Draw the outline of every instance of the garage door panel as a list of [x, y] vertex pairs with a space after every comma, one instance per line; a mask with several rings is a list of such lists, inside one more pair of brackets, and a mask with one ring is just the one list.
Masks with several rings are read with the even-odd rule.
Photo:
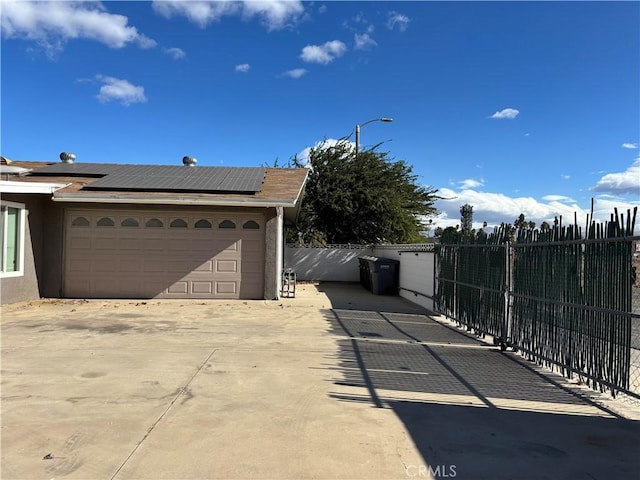
[[143, 262], [143, 271], [146, 273], [162, 273], [166, 271], [165, 260], [163, 259], [145, 259]]
[[94, 249], [97, 251], [109, 251], [113, 252], [117, 251], [117, 240], [116, 236], [112, 236], [106, 237], [104, 236], [94, 237]]
[[[89, 223], [77, 221], [72, 226], [73, 210], [69, 210], [67, 225], [65, 253], [65, 295], [87, 298], [262, 298], [264, 281], [264, 229], [243, 229], [241, 220], [234, 220], [238, 229], [217, 229], [219, 222], [210, 214], [212, 228], [195, 228], [194, 219], [208, 216], [193, 212], [184, 212], [179, 214], [138, 211], [94, 211], [88, 214]], [[188, 226], [181, 228], [170, 228], [170, 218], [184, 218]], [[114, 219], [98, 226], [97, 219]], [[149, 222], [150, 218], [159, 218], [159, 221]]]
[[121, 251], [135, 251], [140, 250], [142, 246], [142, 242], [140, 238], [130, 237], [122, 237], [117, 239], [117, 248]]
[[238, 252], [240, 249], [239, 240], [218, 240], [213, 241], [214, 250], [217, 252]]
[[143, 240], [144, 249], [148, 251], [163, 251], [165, 247], [165, 244], [164, 239], [158, 238], [147, 239], [149, 238]]
[[237, 282], [233, 282], [217, 281], [215, 284], [215, 293], [219, 295], [235, 295], [238, 291], [238, 287]]
[[210, 273], [214, 271], [213, 268], [213, 261], [209, 260], [200, 265], [194, 269], [194, 272], [199, 272]]
[[176, 282], [169, 286], [168, 291], [169, 294], [182, 294], [186, 295], [188, 292], [188, 282], [183, 280], [184, 281], [180, 281]]
[[238, 271], [238, 260], [216, 260], [216, 266], [215, 271], [222, 273], [234, 273]]
[[68, 281], [67, 286], [68, 290], [73, 293], [66, 295], [74, 297], [90, 297], [91, 291], [92, 291], [90, 283], [91, 282], [90, 277], [76, 277]]
[[182, 253], [190, 251], [190, 242], [188, 238], [172, 238], [168, 240], [168, 248], [167, 248], [169, 252], [178, 252]]
[[90, 258], [73, 258], [69, 263], [69, 271], [72, 273], [84, 273], [91, 272], [92, 269], [91, 260]]
[[135, 258], [118, 258], [117, 261], [118, 271], [123, 273], [130, 274], [134, 273], [139, 274], [137, 273], [142, 273], [142, 261], [137, 257]]
[[74, 237], [70, 238], [70, 248], [77, 250], [91, 250], [91, 240], [90, 238], [78, 237]]
[[97, 273], [104, 273], [113, 272], [117, 271], [117, 264], [109, 259], [94, 259], [93, 264], [93, 271]]
[[191, 293], [198, 294], [212, 294], [214, 291], [214, 282], [210, 281], [193, 281], [191, 284]]

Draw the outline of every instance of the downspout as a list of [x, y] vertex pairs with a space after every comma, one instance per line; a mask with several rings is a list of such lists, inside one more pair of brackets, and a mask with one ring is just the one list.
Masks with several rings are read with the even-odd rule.
[[276, 300], [280, 299], [282, 280], [284, 249], [283, 233], [284, 227], [284, 208], [279, 206], [280, 207], [276, 207], [277, 218], [276, 229], [277, 229], [276, 238]]

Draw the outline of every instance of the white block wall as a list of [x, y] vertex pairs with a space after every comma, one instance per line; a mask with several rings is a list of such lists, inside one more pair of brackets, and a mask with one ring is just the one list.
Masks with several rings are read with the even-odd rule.
[[323, 248], [285, 246], [284, 268], [293, 268], [298, 281], [324, 281], [359, 282], [359, 264], [358, 257], [364, 255], [372, 255], [372, 249], [364, 247], [352, 246], [334, 246]]
[[422, 246], [415, 246], [416, 251], [411, 251], [412, 245], [388, 245], [371, 248], [354, 246], [345, 246], [336, 245], [323, 248], [302, 247], [295, 245], [289, 245], [285, 248], [284, 263], [285, 268], [293, 268], [299, 281], [328, 281], [359, 282], [359, 266], [358, 257], [365, 255], [395, 259], [400, 261], [400, 276], [399, 283], [401, 296], [428, 309], [433, 310], [435, 256], [433, 252], [423, 251]]

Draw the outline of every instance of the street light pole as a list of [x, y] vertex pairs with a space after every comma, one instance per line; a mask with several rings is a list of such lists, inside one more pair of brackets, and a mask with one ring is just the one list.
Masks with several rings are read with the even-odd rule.
[[378, 121], [388, 123], [393, 122], [393, 118], [383, 117], [372, 119], [360, 124], [355, 125], [355, 150], [356, 158], [358, 154], [360, 146], [360, 128], [370, 123]]

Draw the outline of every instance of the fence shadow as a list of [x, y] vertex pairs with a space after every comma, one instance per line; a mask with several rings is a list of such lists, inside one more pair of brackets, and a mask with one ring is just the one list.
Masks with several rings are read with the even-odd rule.
[[348, 287], [322, 284], [317, 287], [327, 294], [334, 308], [325, 312], [329, 332], [337, 337], [338, 355], [332, 397], [339, 401], [366, 403], [373, 408], [390, 409], [405, 426], [424, 462], [420, 465], [405, 465], [406, 472], [400, 472], [399, 477], [425, 477], [426, 472], [437, 478], [487, 479], [508, 478], [629, 478], [637, 475], [640, 459], [636, 452], [640, 439], [640, 423], [624, 419], [598, 402], [594, 394], [572, 390], [510, 353], [503, 353], [456, 329], [443, 325], [431, 318], [428, 311], [396, 297], [378, 298], [355, 284]]

